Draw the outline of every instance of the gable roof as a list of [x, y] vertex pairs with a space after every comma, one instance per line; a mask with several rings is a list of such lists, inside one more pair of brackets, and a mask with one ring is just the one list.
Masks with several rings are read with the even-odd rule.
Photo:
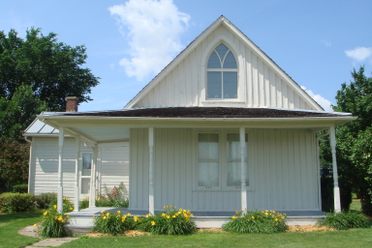
[[222, 15], [208, 27], [200, 34], [166, 66], [142, 89], [138, 92], [136, 96], [130, 100], [124, 108], [131, 108], [138, 102], [153, 88], [171, 71], [185, 58], [204, 40], [215, 30], [222, 25], [223, 25], [236, 35], [262, 59], [273, 68], [275, 72], [276, 72], [288, 82], [289, 82], [294, 89], [305, 99], [306, 99], [310, 106], [314, 107], [316, 110], [325, 111], [306, 91], [302, 89], [300, 85], [296, 82], [277, 64], [262, 50], [252, 41], [238, 28], [230, 21]]

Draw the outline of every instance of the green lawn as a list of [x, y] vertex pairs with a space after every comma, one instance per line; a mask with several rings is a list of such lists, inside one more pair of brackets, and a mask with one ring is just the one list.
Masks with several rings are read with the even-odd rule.
[[9, 214], [5, 215], [0, 213], [0, 247], [3, 248], [23, 247], [29, 244], [35, 243], [38, 239], [24, 236], [17, 234], [18, 230], [26, 226], [31, 225], [40, 221], [40, 213], [20, 213], [16, 214]]
[[200, 233], [188, 236], [159, 236], [155, 235], [136, 237], [112, 237], [90, 238], [83, 237], [78, 240], [66, 244], [60, 247], [67, 248], [87, 247], [91, 248], [98, 247], [107, 247], [111, 248], [122, 247], [149, 247], [153, 248], [160, 247], [247, 247], [301, 247], [305, 248], [316, 247], [354, 247], [372, 247], [372, 229], [354, 229], [346, 231], [321, 232], [305, 233], [291, 233], [273, 234], [269, 235], [265, 234], [246, 234], [214, 233]]

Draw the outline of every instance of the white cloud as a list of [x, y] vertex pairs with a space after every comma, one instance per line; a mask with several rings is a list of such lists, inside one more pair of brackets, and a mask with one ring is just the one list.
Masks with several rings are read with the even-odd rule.
[[182, 46], [180, 38], [183, 33], [187, 30], [190, 17], [188, 14], [179, 11], [177, 7], [172, 0], [130, 0], [122, 4], [111, 6], [109, 9], [111, 15], [117, 18], [119, 24], [120, 30], [128, 40], [129, 46], [129, 56], [125, 57], [120, 60], [120, 64], [124, 69], [128, 76], [134, 77], [138, 80], [142, 80], [157, 73], [181, 50]]
[[331, 106], [331, 102], [327, 99], [318, 94], [316, 94], [309, 89], [308, 90], [305, 86], [301, 86], [301, 88], [305, 90], [318, 104], [322, 106], [324, 110], [329, 112], [333, 112], [333, 110]]
[[345, 51], [346, 56], [357, 62], [362, 62], [370, 58], [371, 60], [372, 58], [372, 47], [356, 47], [356, 48], [348, 50]]

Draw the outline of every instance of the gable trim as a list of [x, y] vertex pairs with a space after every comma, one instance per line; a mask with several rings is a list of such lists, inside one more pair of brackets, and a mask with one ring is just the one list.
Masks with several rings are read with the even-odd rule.
[[161, 81], [171, 71], [193, 51], [204, 39], [221, 25], [223, 25], [231, 31], [236, 35], [260, 57], [266, 63], [279, 75], [288, 82], [291, 87], [302, 97], [306, 100], [309, 105], [320, 111], [325, 111], [306, 91], [302, 89], [300, 85], [293, 79], [272, 59], [251, 40], [238, 28], [225, 17], [222, 15], [201, 33], [167, 65], [146, 85], [138, 92], [136, 96], [129, 101], [124, 108], [125, 109], [133, 108], [133, 106], [137, 103]]

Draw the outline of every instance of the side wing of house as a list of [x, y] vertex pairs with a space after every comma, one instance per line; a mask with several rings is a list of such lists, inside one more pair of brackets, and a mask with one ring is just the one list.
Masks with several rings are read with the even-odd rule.
[[[126, 108], [197, 106], [246, 107], [251, 108], [275, 108], [288, 109], [323, 110], [308, 94], [262, 51], [233, 25], [222, 18], [204, 32], [193, 42], [152, 81], [128, 104]], [[209, 68], [208, 60], [215, 49], [219, 44], [224, 44], [232, 53], [236, 61], [237, 73], [237, 97], [233, 99], [208, 99], [207, 87], [208, 83], [207, 77]]]
[[[43, 137], [33, 137], [32, 139], [29, 168], [29, 192], [36, 195], [51, 192], [56, 193], [58, 182], [58, 138], [54, 136]], [[128, 197], [129, 187], [129, 142], [118, 142], [114, 143], [100, 144], [98, 147], [97, 176], [97, 188], [98, 194], [104, 194], [109, 193], [114, 186], [118, 187], [121, 183], [124, 187], [124, 192]], [[75, 163], [77, 147], [74, 138], [65, 138], [63, 154], [63, 175], [64, 195], [72, 200], [75, 198]], [[82, 144], [80, 148], [80, 160], [79, 177], [80, 199], [88, 198], [89, 192], [90, 174], [90, 170], [85, 168], [86, 167], [83, 157], [91, 157], [92, 149]]]

